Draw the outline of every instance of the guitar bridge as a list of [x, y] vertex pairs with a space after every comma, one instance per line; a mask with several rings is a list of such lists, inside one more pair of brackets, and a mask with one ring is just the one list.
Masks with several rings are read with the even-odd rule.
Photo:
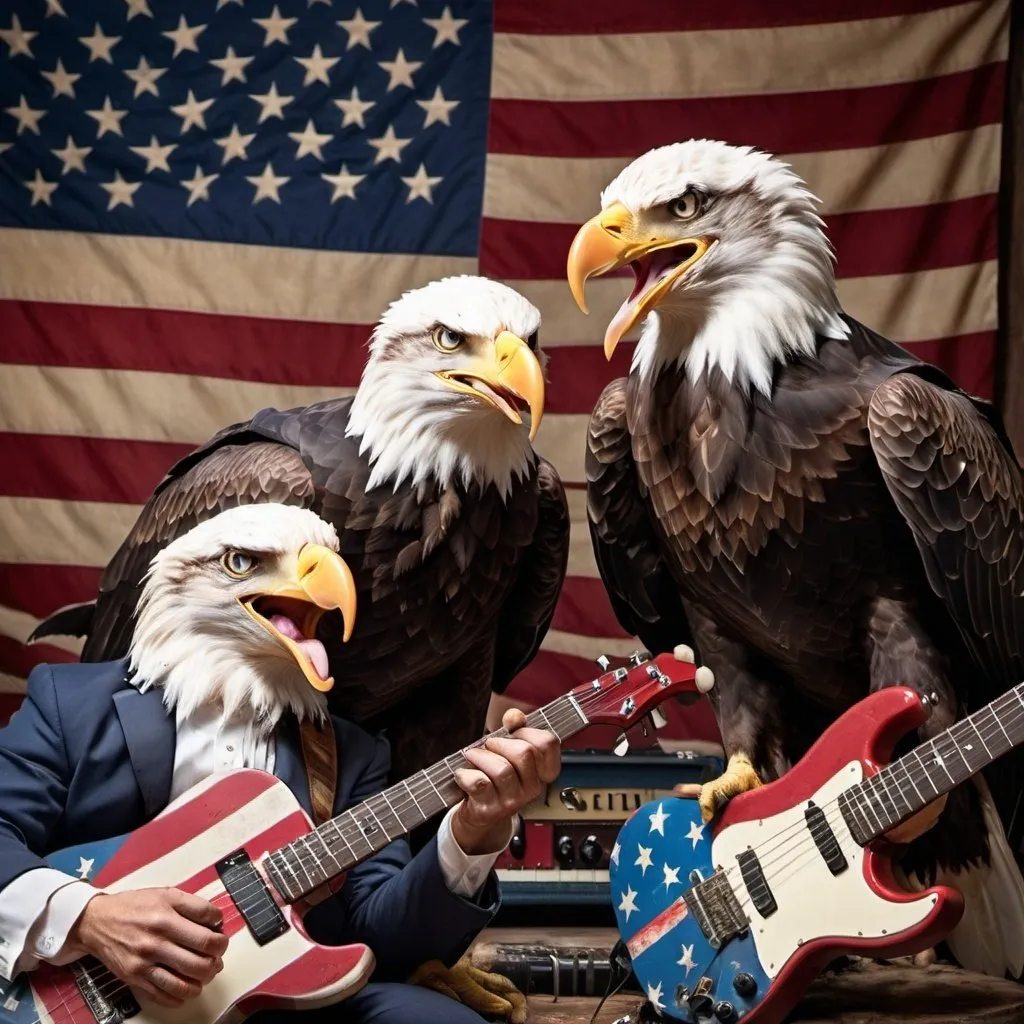
[[725, 942], [749, 928], [749, 921], [743, 913], [736, 896], [723, 869], [719, 868], [710, 878], [695, 885], [682, 896], [688, 908], [693, 915], [710, 946], [717, 950]]
[[69, 965], [77, 989], [97, 1024], [120, 1024], [141, 1012], [141, 1008], [129, 989], [118, 982], [99, 961], [92, 957], [73, 962]]

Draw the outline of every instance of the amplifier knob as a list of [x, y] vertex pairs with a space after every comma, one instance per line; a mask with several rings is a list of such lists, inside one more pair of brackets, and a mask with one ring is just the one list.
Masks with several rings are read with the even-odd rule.
[[721, 1001], [714, 1005], [713, 1012], [716, 1020], [724, 1024], [729, 1024], [737, 1019], [736, 1011], [731, 1003], [727, 1001]]
[[749, 999], [754, 996], [757, 991], [757, 982], [751, 974], [744, 972], [736, 975], [733, 981], [733, 987], [737, 994], [745, 999]]
[[525, 854], [526, 848], [525, 836], [523, 830], [524, 826], [522, 820], [517, 817], [516, 828], [508, 847], [510, 855], [518, 860], [522, 860]]
[[581, 861], [585, 864], [592, 865], [599, 863], [603, 854], [603, 848], [595, 835], [588, 835], [583, 841], [580, 846], [579, 852]]
[[556, 858], [563, 867], [568, 867], [572, 865], [574, 861], [574, 851], [572, 839], [569, 835], [561, 835], [556, 842]]

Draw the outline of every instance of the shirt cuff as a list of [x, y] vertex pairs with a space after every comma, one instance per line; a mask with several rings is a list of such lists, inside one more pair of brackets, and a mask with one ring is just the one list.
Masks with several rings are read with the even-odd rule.
[[508, 838], [503, 849], [492, 853], [476, 855], [468, 855], [461, 849], [452, 832], [451, 821], [457, 806], [450, 809], [442, 821], [437, 834], [437, 849], [442, 875], [448, 889], [456, 895], [471, 899], [480, 893], [494, 864], [514, 835], [514, 824], [510, 822]]
[[[60, 956], [68, 934], [89, 900], [100, 891], [68, 874], [49, 868], [38, 868], [26, 872], [11, 881], [0, 893], [0, 975], [9, 980], [26, 970], [31, 970], [42, 959], [58, 963], [54, 958]], [[74, 956], [66, 954], [65, 963]]]

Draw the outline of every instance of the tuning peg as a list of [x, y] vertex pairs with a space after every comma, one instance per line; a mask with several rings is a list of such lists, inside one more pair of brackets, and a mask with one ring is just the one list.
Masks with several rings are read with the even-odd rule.
[[650, 652], [645, 649], [639, 649], [633, 651], [628, 658], [630, 665], [636, 667], [641, 665], [650, 660], [651, 656]]
[[615, 755], [620, 757], [625, 755], [628, 751], [630, 746], [628, 737], [625, 733], [621, 733], [618, 738], [613, 749]]
[[610, 666], [610, 658], [605, 654], [600, 654], [595, 660], [596, 663], [603, 672], [607, 671]]
[[586, 809], [586, 805], [575, 787], [565, 787], [560, 792], [560, 798], [566, 809], [578, 812], [582, 811]]
[[691, 646], [684, 644], [679, 644], [674, 647], [673, 654], [676, 659], [680, 661], [686, 662], [691, 664], [695, 662], [695, 652]]
[[655, 730], [659, 730], [665, 727], [668, 723], [668, 719], [659, 707], [655, 707], [647, 716]]
[[697, 688], [701, 693], [707, 693], [712, 690], [715, 684], [715, 678], [711, 669], [705, 666], [700, 666], [696, 671], [694, 680]]

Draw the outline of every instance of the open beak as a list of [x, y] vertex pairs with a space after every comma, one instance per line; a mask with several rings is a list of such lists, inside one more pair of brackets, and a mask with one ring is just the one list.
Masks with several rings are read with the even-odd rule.
[[322, 545], [308, 544], [300, 551], [296, 568], [296, 578], [264, 593], [241, 599], [240, 603], [247, 613], [281, 643], [292, 655], [311, 685], [320, 692], [329, 692], [334, 682], [329, 673], [328, 658], [322, 643], [315, 636], [320, 619], [328, 610], [339, 610], [343, 620], [343, 640], [348, 641], [354, 628], [356, 608], [356, 586], [349, 567], [337, 553]]
[[514, 423], [522, 424], [522, 411], [528, 411], [530, 416], [529, 437], [534, 440], [543, 415], [545, 396], [545, 385], [542, 368], [536, 356], [522, 339], [508, 331], [502, 331], [495, 339], [492, 358], [479, 358], [455, 370], [435, 371], [436, 375], [454, 390], [483, 400], [499, 410]]
[[587, 280], [630, 264], [636, 277], [633, 290], [606, 329], [604, 344], [606, 358], [610, 359], [621, 338], [659, 302], [660, 298], [714, 245], [714, 240], [700, 237], [688, 238], [669, 238], [641, 231], [634, 216], [622, 203], [617, 202], [582, 226], [573, 240], [567, 260], [567, 276], [570, 289], [579, 308], [586, 314], [585, 285]]

